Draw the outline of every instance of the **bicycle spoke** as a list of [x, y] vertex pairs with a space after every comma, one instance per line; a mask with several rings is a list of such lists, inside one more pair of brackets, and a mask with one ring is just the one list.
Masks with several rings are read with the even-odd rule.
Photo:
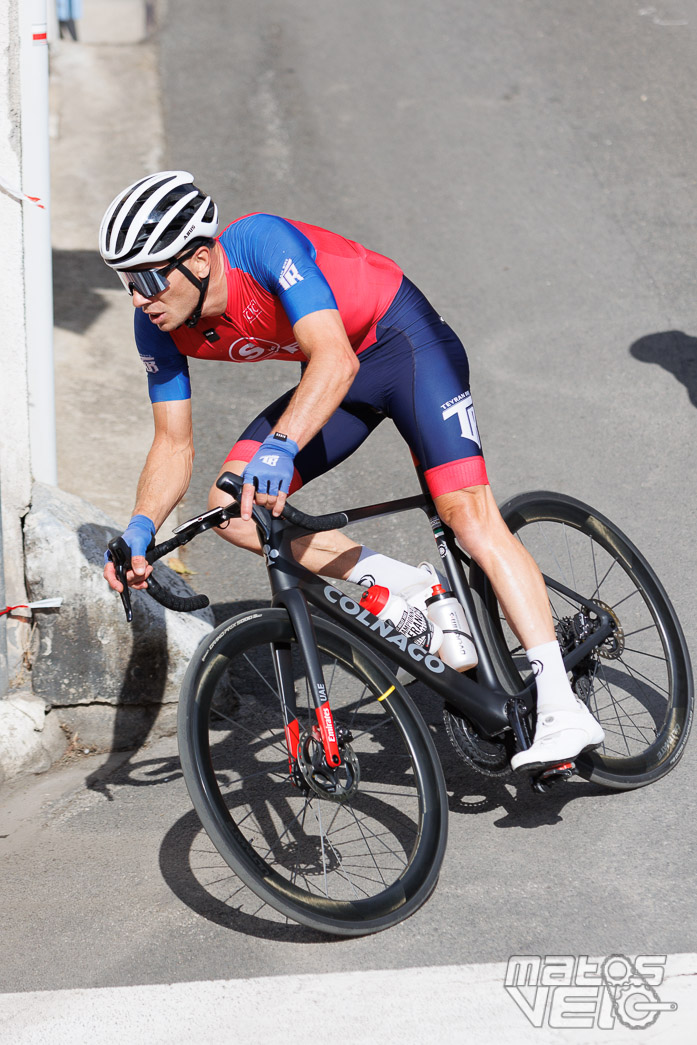
[[625, 646], [624, 649], [624, 653], [632, 653], [660, 661], [661, 663], [665, 663], [665, 657], [660, 655], [651, 653], [647, 651]]
[[[297, 717], [305, 736], [302, 760], [294, 770], [289, 770], [285, 730], [279, 729], [280, 697], [274, 642], [246, 652], [229, 667], [209, 710], [210, 754], [215, 783], [239, 835], [255, 854], [259, 866], [268, 868], [262, 882], [279, 895], [278, 909], [283, 909], [288, 889], [296, 892], [311, 911], [313, 898], [354, 905], [385, 894], [409, 871], [410, 863], [422, 848], [423, 823], [430, 806], [420, 799], [421, 777], [414, 772], [411, 753], [402, 733], [396, 728], [391, 703], [377, 700], [386, 688], [384, 681], [371, 686], [354, 665], [352, 650], [346, 662], [335, 655], [322, 655], [322, 674], [337, 730], [344, 730], [345, 767], [335, 774], [322, 764], [322, 747], [317, 738], [315, 707], [303, 656], [293, 640], [284, 643], [283, 671], [294, 691]], [[341, 801], [333, 799], [334, 787], [352, 789]], [[385, 909], [385, 919], [395, 919], [393, 899]], [[210, 873], [211, 881], [217, 882], [219, 875]], [[286, 887], [274, 884], [280, 879], [287, 883]]]

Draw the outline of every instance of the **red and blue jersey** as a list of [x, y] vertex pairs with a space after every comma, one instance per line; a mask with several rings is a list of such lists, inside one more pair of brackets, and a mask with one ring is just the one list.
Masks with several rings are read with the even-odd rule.
[[187, 357], [245, 362], [273, 359], [302, 361], [306, 359], [294, 339], [293, 326], [303, 316], [322, 309], [338, 309], [352, 347], [359, 354], [377, 342], [376, 328], [393, 301], [404, 277], [401, 269], [391, 260], [341, 236], [318, 227], [265, 214], [252, 214], [231, 223], [218, 238], [223, 251], [228, 297], [225, 313], [217, 317], [204, 317], [192, 328], [183, 326], [168, 334], [157, 329], [140, 309], [135, 310], [135, 332], [137, 347], [147, 370], [151, 400], [155, 402], [190, 398]]

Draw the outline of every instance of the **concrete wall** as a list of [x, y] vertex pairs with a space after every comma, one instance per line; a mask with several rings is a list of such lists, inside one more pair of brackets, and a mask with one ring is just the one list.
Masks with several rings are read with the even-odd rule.
[[[0, 228], [2, 232], [2, 250], [0, 254], [0, 398], [0, 496], [2, 507], [2, 522], [5, 593], [8, 605], [26, 602], [22, 537], [22, 518], [29, 505], [31, 487], [25, 322], [25, 293], [23, 255], [23, 205], [0, 188]], [[21, 186], [20, 69], [19, 25], [21, 0], [7, 0], [0, 7], [0, 179], [14, 187]], [[21, 668], [23, 650], [28, 640], [29, 625], [24, 621], [6, 619], [8, 646], [8, 668], [11, 681], [16, 681]]]

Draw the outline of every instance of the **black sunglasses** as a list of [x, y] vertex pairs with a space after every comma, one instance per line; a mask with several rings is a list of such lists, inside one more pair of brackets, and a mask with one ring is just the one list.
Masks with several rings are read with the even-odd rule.
[[168, 288], [169, 282], [166, 277], [172, 271], [192, 256], [198, 248], [198, 245], [161, 268], [156, 268], [137, 270], [117, 270], [117, 274], [125, 288], [132, 297], [135, 290], [143, 297], [151, 298]]

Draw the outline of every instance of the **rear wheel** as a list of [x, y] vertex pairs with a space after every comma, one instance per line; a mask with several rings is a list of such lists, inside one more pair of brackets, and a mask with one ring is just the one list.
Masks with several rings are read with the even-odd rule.
[[[271, 609], [227, 621], [202, 643], [186, 674], [179, 706], [179, 738], [182, 766], [188, 789], [203, 826], [226, 863], [258, 896], [289, 918], [321, 931], [355, 936], [387, 928], [409, 916], [428, 898], [436, 883], [445, 848], [447, 833], [447, 799], [442, 772], [430, 735], [410, 700], [374, 654], [332, 623], [313, 618], [327, 692], [342, 747], [343, 768], [334, 788], [329, 775], [316, 770], [322, 749], [313, 733], [316, 717], [300, 652], [286, 610]], [[300, 764], [290, 767], [274, 662], [280, 659], [291, 663], [300, 729]]]
[[[693, 710], [693, 680], [688, 650], [677, 616], [657, 576], [641, 553], [610, 520], [574, 498], [554, 493], [540, 492], [519, 495], [502, 505], [501, 513], [510, 529], [532, 555], [544, 574], [603, 607], [610, 614], [614, 633], [571, 672], [572, 687], [603, 726], [606, 740], [600, 748], [575, 760], [579, 774], [614, 788], [631, 788], [651, 783], [670, 771], [682, 755], [689, 734]], [[524, 651], [506, 623], [485, 575], [474, 565], [471, 580], [482, 596], [485, 610], [481, 618], [503, 683], [514, 693], [531, 672]], [[565, 654], [596, 628], [600, 620], [580, 602], [547, 586], [557, 636]]]

